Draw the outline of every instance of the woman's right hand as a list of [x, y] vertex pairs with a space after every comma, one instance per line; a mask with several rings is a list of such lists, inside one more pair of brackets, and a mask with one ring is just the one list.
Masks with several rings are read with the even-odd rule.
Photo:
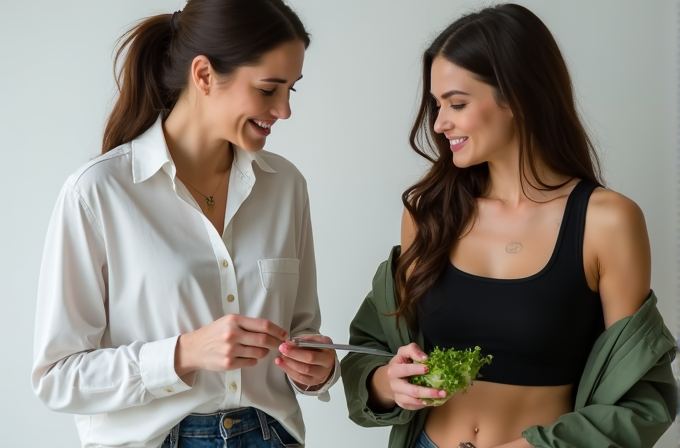
[[177, 342], [175, 358], [175, 371], [181, 377], [196, 370], [225, 371], [254, 366], [261, 359], [268, 355], [271, 349], [275, 349], [286, 340], [287, 332], [282, 328], [265, 319], [248, 317], [236, 314], [228, 314], [193, 332], [181, 335]]
[[418, 410], [428, 406], [422, 398], [442, 398], [446, 396], [446, 391], [414, 385], [408, 382], [408, 377], [427, 373], [427, 366], [411, 361], [422, 361], [428, 357], [417, 344], [413, 343], [408, 345], [400, 347], [397, 353], [388, 364], [376, 369], [371, 380], [371, 395], [374, 403], [385, 409], [392, 409], [395, 404], [404, 409], [411, 410]]

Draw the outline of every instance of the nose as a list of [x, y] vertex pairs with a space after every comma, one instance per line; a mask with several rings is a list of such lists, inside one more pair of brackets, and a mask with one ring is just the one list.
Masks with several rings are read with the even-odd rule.
[[445, 108], [441, 107], [437, 112], [437, 117], [434, 124], [434, 132], [439, 133], [443, 133], [452, 130], [454, 126], [451, 120], [446, 116]]
[[275, 104], [270, 111], [273, 116], [279, 119], [288, 119], [291, 115], [291, 110], [290, 103], [288, 98], [283, 98]]

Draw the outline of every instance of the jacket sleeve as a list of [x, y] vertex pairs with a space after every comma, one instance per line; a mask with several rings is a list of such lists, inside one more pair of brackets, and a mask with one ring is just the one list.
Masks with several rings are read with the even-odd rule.
[[[379, 356], [355, 353], [348, 353], [341, 362], [342, 376], [350, 419], [362, 427], [370, 427], [407, 424], [417, 412], [403, 409], [398, 406], [387, 412], [382, 413], [371, 410], [368, 404], [369, 400], [368, 379], [374, 370], [388, 363], [388, 358]], [[391, 351], [371, 291], [364, 301], [350, 325], [350, 344], [369, 347], [387, 351]]]
[[522, 435], [535, 448], [651, 448], [671, 425], [673, 421], [677, 398], [677, 386], [671, 369], [672, 355], [664, 354], [658, 362], [613, 405], [594, 403], [562, 416], [551, 426], [533, 426], [524, 431]]

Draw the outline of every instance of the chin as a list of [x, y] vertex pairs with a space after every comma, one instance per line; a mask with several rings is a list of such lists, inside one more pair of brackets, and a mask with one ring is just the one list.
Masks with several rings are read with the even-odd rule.
[[251, 152], [256, 152], [262, 150], [264, 146], [266, 141], [265, 140], [261, 141], [241, 141], [235, 142], [235, 145], [246, 151]]
[[264, 148], [264, 144], [259, 144], [261, 145], [250, 145], [246, 147], [241, 147], [245, 150], [249, 152], [257, 152], [263, 149]]
[[462, 158], [463, 157], [458, 157], [454, 156], [453, 159], [453, 164], [458, 168], [465, 169], [463, 168], [468, 168], [474, 164], [470, 163], [469, 162], [469, 161]]

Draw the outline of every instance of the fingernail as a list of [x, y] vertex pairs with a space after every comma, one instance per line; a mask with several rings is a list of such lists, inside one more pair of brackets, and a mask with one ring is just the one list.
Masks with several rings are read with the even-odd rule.
[[424, 366], [423, 369], [423, 373], [427, 373], [429, 369], [428, 366]]
[[423, 354], [423, 355], [420, 356], [420, 359], [421, 361], [427, 359], [427, 356]]
[[446, 392], [444, 391], [439, 391], [438, 395], [441, 397], [446, 397]]

